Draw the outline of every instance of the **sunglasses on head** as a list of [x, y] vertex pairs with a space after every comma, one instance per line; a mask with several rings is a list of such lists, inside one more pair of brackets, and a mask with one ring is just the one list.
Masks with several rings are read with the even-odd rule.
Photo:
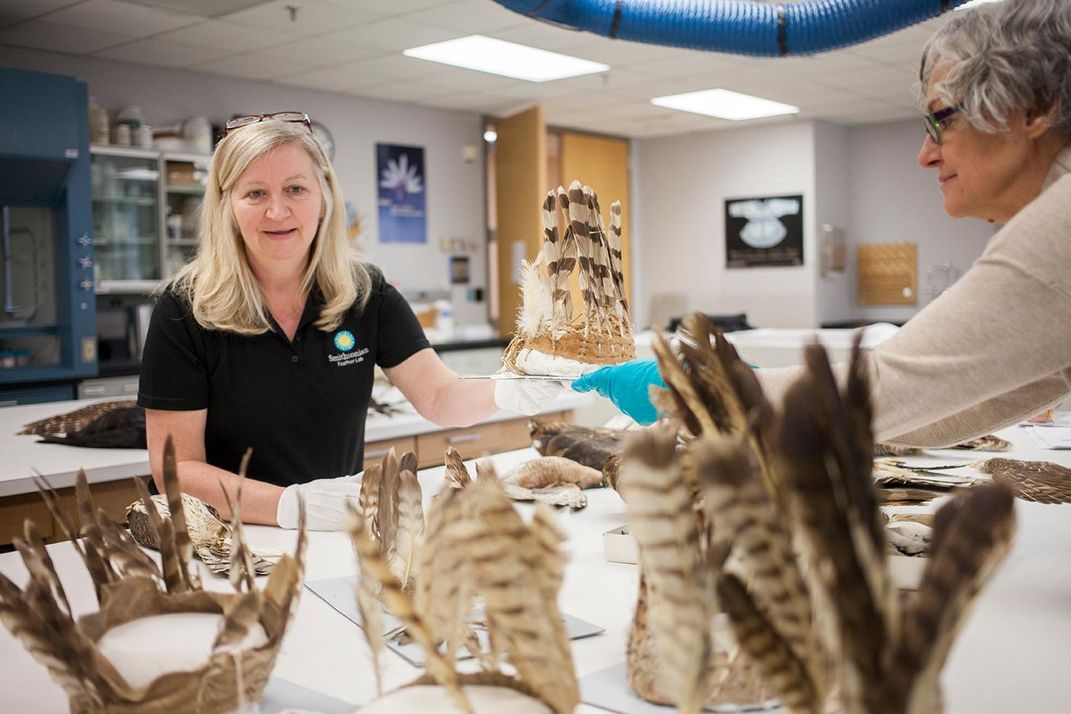
[[924, 121], [926, 130], [933, 142], [937, 145], [941, 145], [942, 141], [942, 134], [948, 119], [961, 110], [959, 106], [950, 106], [924, 115]]
[[286, 111], [272, 113], [237, 116], [227, 121], [225, 125], [225, 134], [237, 129], [253, 124], [268, 120], [296, 123], [303, 123], [311, 133], [311, 122], [307, 114], [303, 112]]

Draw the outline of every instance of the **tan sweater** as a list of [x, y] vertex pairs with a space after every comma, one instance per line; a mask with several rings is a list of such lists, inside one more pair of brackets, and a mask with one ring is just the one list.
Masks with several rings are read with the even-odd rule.
[[[891, 338], [871, 350], [876, 441], [927, 447], [946, 446], [1008, 426], [1059, 404], [1071, 391], [1071, 150], [1068, 146], [1057, 157], [1044, 183], [1043, 192], [991, 238], [982, 256], [956, 284], [924, 308]], [[795, 368], [756, 371], [773, 404], [779, 404], [785, 389], [801, 373]], [[838, 377], [843, 377], [845, 365], [836, 365]]]

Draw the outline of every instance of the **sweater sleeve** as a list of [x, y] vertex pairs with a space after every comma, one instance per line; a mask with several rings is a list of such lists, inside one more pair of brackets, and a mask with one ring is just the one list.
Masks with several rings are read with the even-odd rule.
[[[876, 440], [922, 446], [944, 446], [1004, 427], [1044, 410], [1067, 396], [1071, 382], [1071, 329], [1067, 328], [1071, 307], [1071, 174], [1057, 181], [994, 236], [985, 252], [961, 280], [920, 312], [893, 336], [870, 351]], [[758, 370], [761, 382], [774, 404], [780, 403], [785, 389], [800, 374], [798, 369]], [[836, 366], [837, 378], [843, 378], [846, 367]]]

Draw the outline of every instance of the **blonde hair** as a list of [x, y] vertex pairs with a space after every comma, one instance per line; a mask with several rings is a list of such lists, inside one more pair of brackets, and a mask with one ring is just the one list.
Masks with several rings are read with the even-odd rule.
[[372, 287], [369, 272], [347, 237], [344, 200], [331, 164], [304, 124], [277, 120], [266, 120], [234, 130], [218, 144], [212, 159], [202, 205], [198, 252], [194, 259], [180, 270], [172, 282], [172, 290], [187, 301], [197, 322], [204, 328], [246, 335], [262, 334], [270, 330], [269, 313], [261, 290], [247, 258], [244, 244], [230, 205], [231, 191], [241, 175], [256, 158], [285, 145], [296, 145], [305, 150], [312, 160], [323, 199], [322, 219], [312, 243], [300, 286], [302, 292], [307, 295], [315, 284], [323, 295], [324, 305], [314, 325], [325, 332], [337, 328], [347, 311], [355, 305], [363, 310]]

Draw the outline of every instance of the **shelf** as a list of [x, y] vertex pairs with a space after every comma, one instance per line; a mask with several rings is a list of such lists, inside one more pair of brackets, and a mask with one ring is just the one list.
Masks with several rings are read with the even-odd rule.
[[133, 205], [144, 206], [155, 206], [158, 199], [154, 196], [145, 196], [141, 197], [135, 196], [128, 196], [120, 194], [114, 195], [93, 195], [92, 200], [99, 203], [109, 203]]
[[155, 245], [159, 242], [156, 237], [148, 236], [135, 236], [133, 237], [119, 237], [113, 238], [95, 237], [93, 243], [94, 247], [99, 248], [130, 247], [145, 245]]
[[204, 187], [200, 186], [168, 186], [165, 191], [170, 194], [202, 196], [204, 192]]
[[58, 334], [58, 327], [54, 326], [30, 326], [8, 327], [0, 327], [0, 338], [22, 337], [33, 336], [53, 336]]
[[196, 246], [198, 243], [198, 239], [194, 238], [179, 238], [177, 239], [169, 238], [165, 240], [165, 245], [176, 247], [183, 247]]
[[90, 150], [91, 154], [104, 156], [145, 159], [157, 160], [161, 153], [152, 150], [113, 146], [91, 145]]
[[157, 280], [101, 280], [96, 283], [96, 294], [149, 294], [153, 292], [161, 285], [163, 281]]

